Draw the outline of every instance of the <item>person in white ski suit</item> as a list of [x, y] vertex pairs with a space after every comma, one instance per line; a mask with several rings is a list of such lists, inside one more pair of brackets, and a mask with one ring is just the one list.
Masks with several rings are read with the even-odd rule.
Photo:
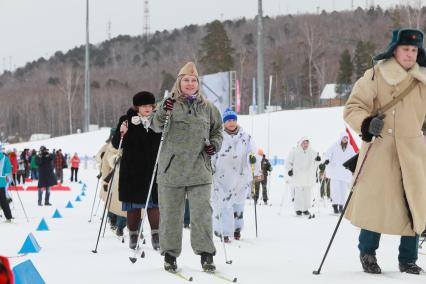
[[352, 173], [342, 165], [342, 164], [348, 160], [356, 154], [349, 142], [348, 144], [349, 139], [348, 134], [345, 132], [340, 134], [339, 140], [330, 147], [327, 151], [324, 156], [326, 168], [326, 173], [327, 177], [331, 179], [330, 190], [331, 196], [333, 209], [335, 214], [343, 211], [343, 207], [346, 201], [349, 189], [352, 179]]
[[242, 129], [237, 123], [237, 114], [228, 107], [223, 114], [224, 129], [223, 134], [223, 140], [221, 149], [217, 154], [213, 156], [212, 163], [214, 171], [214, 189], [212, 193], [213, 221], [213, 228], [215, 235], [221, 236], [223, 230], [223, 238], [225, 242], [229, 242], [229, 237], [233, 236], [238, 241], [244, 225], [243, 215], [245, 202], [247, 194], [251, 192], [253, 181], [253, 173], [256, 178], [261, 177], [260, 159], [256, 159], [256, 146], [251, 136]]
[[301, 214], [310, 215], [309, 210], [312, 204], [312, 197], [313, 199], [312, 189], [316, 180], [316, 171], [318, 163], [321, 159], [317, 152], [310, 147], [310, 143], [308, 137], [302, 137], [299, 141], [299, 145], [291, 150], [285, 162], [286, 169], [288, 170], [288, 174], [291, 178], [290, 180], [295, 192], [294, 197], [294, 209], [297, 215], [303, 215]]

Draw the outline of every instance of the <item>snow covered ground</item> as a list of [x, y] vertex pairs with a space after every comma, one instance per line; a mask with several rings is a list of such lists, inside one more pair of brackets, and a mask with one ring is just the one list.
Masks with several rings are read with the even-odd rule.
[[[234, 241], [226, 246], [228, 258], [232, 259], [233, 264], [226, 264], [222, 244], [215, 238], [217, 253], [215, 260], [218, 271], [231, 278], [237, 277], [239, 283], [426, 283], [425, 275], [417, 276], [402, 274], [398, 271], [398, 251], [399, 237], [383, 235], [377, 257], [384, 273], [380, 275], [368, 275], [363, 273], [359, 260], [357, 246], [358, 229], [343, 221], [320, 275], [313, 275], [321, 260], [338, 218], [331, 213], [330, 204], [326, 201], [318, 201], [312, 211], [317, 217], [309, 220], [304, 217], [296, 217], [293, 211], [289, 194], [282, 176], [285, 172], [282, 166], [275, 166], [273, 172], [270, 189], [270, 199], [272, 206], [257, 206], [259, 237], [255, 237], [254, 206], [248, 200], [245, 213], [245, 226], [241, 241]], [[52, 207], [37, 207], [37, 192], [19, 192], [30, 220], [26, 221], [16, 192], [12, 192], [14, 223], [7, 224], [0, 218], [0, 255], [16, 256], [28, 234], [32, 232], [42, 248], [39, 253], [11, 258], [12, 266], [16, 265], [28, 259], [32, 261], [46, 282], [55, 284], [78, 283], [184, 283], [185, 281], [163, 271], [163, 258], [151, 248], [150, 240], [143, 246], [146, 256], [133, 264], [129, 260], [129, 249], [107, 228], [105, 237], [100, 240], [97, 255], [91, 252], [95, 247], [102, 212], [101, 207], [92, 222], [88, 222], [95, 191], [97, 170], [90, 163], [88, 169], [81, 169], [80, 179], [86, 183], [88, 189], [80, 202], [75, 202], [76, 197], [81, 194], [81, 184], [65, 182], [73, 190], [61, 192], [52, 192], [51, 199]], [[271, 156], [276, 155], [283, 158], [302, 135], [310, 135], [314, 147], [322, 154], [344, 128], [340, 108], [327, 109], [283, 112], [252, 117], [241, 117], [240, 122], [250, 133], [252, 118], [255, 138], [259, 145], [267, 149], [267, 116], [271, 116], [270, 141]], [[192, 276], [194, 283], [222, 283], [225, 281], [201, 272], [200, 257], [194, 255], [190, 246], [188, 230], [184, 230], [183, 252], [177, 261], [184, 274]], [[79, 146], [97, 150], [109, 134], [100, 132], [98, 136], [82, 140], [65, 138], [49, 147], [66, 149], [70, 152], [79, 151]], [[50, 231], [35, 231], [41, 219], [46, 218]], [[418, 265], [426, 268], [426, 255], [420, 254]], [[64, 217], [60, 219], [51, 218], [56, 208]], [[68, 200], [73, 203], [74, 209], [64, 208]], [[91, 150], [86, 153], [91, 156], [96, 150]], [[69, 180], [69, 170], [63, 180]], [[426, 248], [420, 251], [426, 254]]]

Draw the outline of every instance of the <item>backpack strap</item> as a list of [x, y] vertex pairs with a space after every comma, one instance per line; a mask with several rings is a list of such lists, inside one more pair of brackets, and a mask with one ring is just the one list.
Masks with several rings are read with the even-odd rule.
[[398, 103], [405, 97], [417, 86], [419, 82], [417, 79], [413, 78], [408, 86], [401, 91], [398, 95], [394, 97], [392, 101], [389, 102], [377, 111], [377, 116], [378, 114], [382, 114], [384, 113]]

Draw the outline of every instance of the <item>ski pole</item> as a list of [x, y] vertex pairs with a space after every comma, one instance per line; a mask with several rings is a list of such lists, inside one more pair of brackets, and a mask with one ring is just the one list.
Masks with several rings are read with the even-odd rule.
[[346, 211], [348, 205], [351, 199], [354, 189], [356, 185], [361, 172], [366, 161], [370, 150], [374, 142], [374, 137], [371, 143], [368, 147], [364, 158], [362, 162], [358, 172], [355, 178], [349, 195], [344, 206], [331, 238], [320, 265], [318, 269], [313, 271], [313, 274], [318, 275], [320, 274], [322, 267], [327, 256], [330, 248], [333, 242], [338, 229], [340, 225], [342, 219]]
[[[221, 234], [220, 236], [224, 252], [225, 259], [225, 263], [228, 264], [232, 264], [232, 260], [230, 260], [228, 259], [226, 247], [224, 239], [223, 221], [222, 216], [223, 207], [221, 205], [220, 207], [219, 216], [219, 220], [220, 224]], [[219, 207], [219, 203], [224, 201], [221, 193], [220, 191], [220, 199], [218, 199], [217, 210]], [[217, 193], [215, 192], [216, 197], [217, 197]]]
[[[20, 195], [17, 189], [16, 191], [17, 195], [21, 205], [23, 211], [26, 218], [27, 222], [29, 222], [29, 219], [25, 210], [24, 206], [20, 197]], [[16, 186], [15, 183], [14, 185]]]
[[[113, 184], [112, 181], [113, 183], [113, 179], [112, 177], [110, 183], [111, 181], [110, 187], [111, 189], [109, 194], [110, 194], [109, 202], [108, 200], [105, 205], [108, 208], [107, 211], [109, 214], [110, 210], [111, 205], [114, 192], [114, 188], [112, 188]], [[104, 226], [103, 233], [102, 237], [106, 236], [105, 235], [107, 224], [107, 222], [105, 222]], [[114, 171], [113, 175], [115, 175], [115, 168]]]
[[[112, 175], [109, 187], [107, 193], [106, 202], [104, 208], [100, 226], [98, 235], [95, 248], [96, 249], [92, 250], [93, 253], [97, 253], [97, 249], [99, 242], [100, 237], [104, 221], [105, 221], [105, 218], [107, 206], [108, 205], [111, 194], [111, 189], [113, 182], [114, 177], [114, 173], [116, 169], [116, 167], [120, 160], [120, 157], [118, 157], [114, 164], [113, 170], [112, 171]], [[123, 136], [122, 134], [120, 141], [118, 149], [118, 152], [120, 152], [122, 145], [123, 140]]]
[[99, 210], [101, 199], [100, 197], [98, 200], [98, 204], [97, 204], [95, 212], [93, 216], [97, 216], [97, 214]]
[[[254, 204], [255, 220], [255, 226], [256, 234], [256, 238], [258, 237], [258, 233], [257, 218], [257, 201], [258, 200], [254, 199]], [[251, 164], [252, 174], [253, 179], [252, 184], [252, 191], [255, 195], [255, 183], [254, 168], [254, 164]]]
[[[93, 204], [91, 210], [90, 219], [88, 220], [89, 224], [92, 220], [94, 207], [95, 205], [97, 194], [98, 189], [101, 176], [100, 175], [99, 173], [98, 178], [97, 184], [96, 186], [95, 193], [93, 201]], [[102, 163], [101, 164], [102, 166]]]
[[426, 240], [426, 236], [425, 236], [418, 247], [421, 249], [423, 244]]
[[[136, 248], [134, 251], [134, 255], [130, 257], [129, 258], [132, 263], [134, 263], [138, 260], [136, 255], [139, 248], [139, 241], [142, 235], [144, 222], [146, 218], [148, 207], [154, 182], [156, 175], [158, 163], [163, 144], [166, 134], [169, 123], [170, 117], [170, 112], [168, 111], [167, 110], [166, 115], [163, 131], [160, 142], [157, 154], [156, 160], [154, 166], [153, 173], [151, 178], [150, 185], [145, 205], [145, 210], [143, 210], [143, 213], [137, 239]], [[141, 256], [142, 257], [146, 256], [145, 255], [144, 251], [142, 251]]]

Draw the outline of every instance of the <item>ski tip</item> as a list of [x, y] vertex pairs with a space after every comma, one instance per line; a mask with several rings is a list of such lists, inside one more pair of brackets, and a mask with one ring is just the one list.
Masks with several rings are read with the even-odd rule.
[[129, 257], [129, 260], [134, 264], [137, 260], [137, 259], [133, 257]]
[[146, 252], [142, 251], [141, 256], [141, 258], [144, 258], [145, 257], [145, 253]]

